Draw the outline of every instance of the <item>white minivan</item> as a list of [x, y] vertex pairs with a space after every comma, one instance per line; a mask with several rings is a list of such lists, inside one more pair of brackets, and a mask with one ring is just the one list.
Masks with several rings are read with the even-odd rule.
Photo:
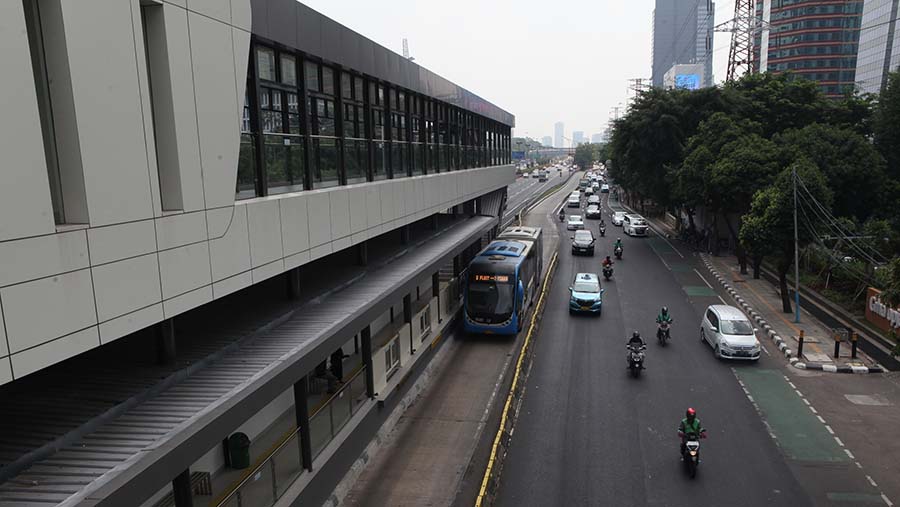
[[707, 308], [701, 323], [700, 332], [701, 342], [707, 342], [713, 349], [716, 357], [720, 359], [735, 359], [756, 361], [760, 358], [761, 346], [755, 334], [757, 330], [750, 321], [738, 308], [727, 305], [712, 305]]

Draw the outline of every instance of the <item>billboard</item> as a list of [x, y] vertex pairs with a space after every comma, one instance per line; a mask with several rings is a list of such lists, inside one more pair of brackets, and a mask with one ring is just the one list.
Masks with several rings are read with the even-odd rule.
[[700, 84], [701, 82], [699, 74], [676, 74], [675, 79], [675, 88], [679, 88], [691, 90], [696, 90], [700, 88]]
[[511, 158], [514, 160], [523, 160], [525, 157], [525, 151], [512, 151], [511, 154]]

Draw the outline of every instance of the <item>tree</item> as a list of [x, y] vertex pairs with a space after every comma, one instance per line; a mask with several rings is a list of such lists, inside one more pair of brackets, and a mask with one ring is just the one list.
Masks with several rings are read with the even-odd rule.
[[582, 169], [587, 169], [596, 161], [594, 149], [591, 144], [584, 143], [577, 146], [574, 157], [575, 164]]
[[834, 215], [852, 217], [861, 222], [867, 220], [873, 213], [882, 208], [882, 202], [888, 189], [884, 159], [867, 139], [851, 129], [817, 123], [813, 123], [802, 128], [783, 132], [775, 137], [775, 141], [785, 150], [788, 159], [795, 159], [802, 156], [815, 163], [826, 177], [829, 185], [833, 189], [841, 189], [835, 194]]
[[761, 136], [768, 138], [781, 131], [803, 127], [827, 117], [834, 106], [819, 90], [815, 82], [804, 79], [795, 79], [787, 74], [757, 73], [746, 75], [739, 80], [726, 84], [725, 91], [730, 103], [734, 104], [733, 114], [738, 117], [747, 119], [761, 126]]
[[[792, 309], [787, 281], [787, 274], [793, 263], [794, 256], [793, 197], [793, 181], [792, 172], [796, 170], [798, 179], [802, 181], [809, 193], [805, 198], [814, 198], [825, 206], [830, 206], [832, 194], [821, 171], [808, 159], [800, 158], [778, 175], [773, 184], [756, 193], [753, 199], [750, 212], [742, 218], [740, 237], [741, 242], [754, 258], [754, 266], [766, 255], [773, 259], [779, 279], [779, 283], [784, 313], [791, 313]], [[801, 224], [799, 228], [798, 249], [814, 240], [813, 231]]]
[[887, 174], [895, 181], [900, 180], [900, 72], [895, 72], [889, 75], [887, 86], [880, 95], [872, 123], [875, 145], [887, 161]]
[[894, 257], [887, 267], [887, 282], [881, 296], [885, 303], [892, 306], [900, 305], [900, 257]]

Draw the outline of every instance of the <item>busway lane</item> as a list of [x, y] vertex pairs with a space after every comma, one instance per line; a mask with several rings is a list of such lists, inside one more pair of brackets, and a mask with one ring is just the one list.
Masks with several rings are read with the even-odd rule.
[[[608, 222], [606, 237], [597, 240], [595, 257], [572, 257], [567, 242], [561, 242], [558, 269], [537, 338], [534, 363], [527, 385], [526, 394], [502, 474], [498, 505], [811, 505], [736, 379], [729, 364], [716, 361], [696, 337], [701, 309], [686, 294], [682, 275], [668, 270], [647, 239], [631, 239]], [[599, 263], [618, 235], [623, 237], [625, 257], [615, 265], [614, 279], [605, 284], [604, 309], [602, 317], [568, 316], [568, 287], [577, 271], [600, 272]], [[712, 438], [702, 443], [703, 464], [696, 480], [690, 481], [681, 470], [675, 430], [686, 406], [696, 406]], [[625, 368], [625, 338], [634, 328], [650, 339], [655, 333], [654, 317], [661, 306], [667, 304], [676, 318], [671, 345], [663, 349], [648, 338], [647, 369], [639, 379], [631, 379]], [[587, 221], [596, 233], [596, 222]]]

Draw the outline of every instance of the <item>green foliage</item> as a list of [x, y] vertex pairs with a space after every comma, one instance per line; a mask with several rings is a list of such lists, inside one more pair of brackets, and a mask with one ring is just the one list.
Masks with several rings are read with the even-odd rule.
[[584, 143], [576, 147], [574, 158], [574, 163], [582, 169], [587, 169], [596, 161], [594, 149], [591, 144]]
[[893, 180], [900, 180], [900, 72], [894, 72], [889, 77], [887, 85], [878, 100], [878, 106], [873, 118], [873, 128], [875, 144], [887, 160], [887, 172]]
[[900, 305], [900, 257], [895, 257], [888, 265], [885, 269], [886, 271], [886, 281], [884, 289], [881, 296], [884, 301], [893, 306]]

